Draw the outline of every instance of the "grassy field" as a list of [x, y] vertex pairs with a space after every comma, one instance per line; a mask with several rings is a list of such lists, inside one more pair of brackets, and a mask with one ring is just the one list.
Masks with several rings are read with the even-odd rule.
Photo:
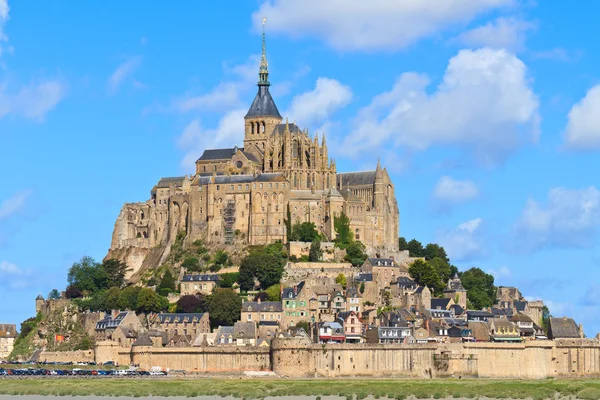
[[39, 379], [0, 379], [0, 394], [16, 395], [21, 394], [54, 395], [95, 395], [145, 397], [151, 396], [178, 396], [191, 397], [203, 395], [231, 396], [247, 399], [261, 399], [268, 396], [311, 395], [317, 396], [338, 395], [348, 398], [360, 400], [370, 395], [398, 399], [403, 399], [411, 395], [421, 398], [442, 398], [451, 396], [455, 397], [476, 398], [480, 396], [502, 399], [554, 399], [556, 394], [564, 396], [575, 396], [579, 399], [600, 399], [600, 381], [586, 380], [503, 381], [495, 380], [433, 380], [385, 379], [346, 379], [326, 380], [322, 379], [294, 380], [269, 378], [251, 379], [180, 378], [136, 379], [77, 379], [63, 378], [55, 379], [41, 378]]

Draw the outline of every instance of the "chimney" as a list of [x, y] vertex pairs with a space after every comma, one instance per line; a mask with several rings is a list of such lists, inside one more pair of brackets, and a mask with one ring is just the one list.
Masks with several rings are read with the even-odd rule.
[[120, 312], [120, 310], [112, 310], [111, 313], [111, 318], [113, 318], [113, 319], [117, 317]]
[[584, 332], [582, 324], [579, 324], [579, 334], [581, 339], [583, 339], [585, 335], [584, 336]]
[[297, 295], [297, 285], [294, 285], [293, 290], [294, 288], [294, 295]]
[[257, 300], [257, 303], [260, 304], [261, 302], [261, 297], [259, 296]]

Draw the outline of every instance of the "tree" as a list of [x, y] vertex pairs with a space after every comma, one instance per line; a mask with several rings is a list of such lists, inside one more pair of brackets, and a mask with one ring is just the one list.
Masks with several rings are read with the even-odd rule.
[[346, 255], [344, 258], [345, 261], [350, 262], [353, 266], [357, 267], [361, 266], [364, 262], [366, 260], [367, 256], [365, 252], [365, 246], [359, 241], [355, 241], [346, 247]]
[[487, 274], [479, 268], [471, 268], [460, 275], [463, 287], [467, 290], [467, 296], [474, 309], [481, 309], [485, 307], [490, 307], [495, 303], [496, 295], [496, 288], [494, 285], [494, 278], [491, 274]]
[[438, 244], [432, 243], [428, 243], [423, 251], [423, 255], [428, 261], [437, 257], [443, 259], [447, 263], [451, 262], [450, 261], [444, 248]]
[[182, 268], [189, 272], [199, 272], [201, 269], [198, 258], [191, 256], [187, 256], [184, 260], [181, 265]]
[[210, 268], [210, 269], [213, 273], [218, 271], [227, 263], [228, 259], [228, 254], [226, 251], [222, 250], [218, 250], [215, 254], [213, 258], [212, 264]]
[[284, 220], [285, 227], [286, 229], [287, 241], [293, 241], [293, 233], [291, 216], [291, 212], [289, 202], [287, 205], [286, 213], [286, 217]]
[[261, 258], [255, 256], [247, 255], [242, 261], [240, 265], [239, 272], [238, 282], [241, 290], [246, 292], [254, 289], [256, 271]]
[[176, 304], [176, 311], [182, 313], [192, 313], [207, 312], [207, 300], [205, 295], [199, 293], [195, 295], [187, 295], [180, 297]]
[[74, 299], [83, 297], [83, 295], [80, 289], [75, 286], [71, 285], [70, 285], [66, 288], [65, 295], [67, 299]]
[[365, 290], [365, 284], [366, 283], [362, 282], [361, 283], [359, 290], [361, 294], [363, 294]]
[[443, 259], [439, 257], [435, 257], [427, 261], [435, 270], [438, 274], [442, 285], [445, 285], [452, 276], [452, 270], [447, 262]]
[[281, 288], [280, 284], [274, 284], [266, 289], [265, 293], [267, 293], [269, 302], [270, 301], [281, 301]]
[[424, 250], [421, 243], [415, 239], [412, 239], [407, 245], [407, 250], [409, 250], [409, 253], [410, 257], [424, 257]]
[[292, 228], [293, 236], [293, 240], [304, 242], [311, 242], [320, 237], [320, 236], [316, 228], [315, 223], [311, 222], [303, 222], [305, 223], [295, 224]]
[[122, 290], [119, 296], [118, 303], [119, 309], [124, 310], [136, 310], [138, 306], [138, 295], [142, 287], [134, 286], [130, 286]]
[[336, 247], [344, 249], [354, 240], [354, 236], [352, 231], [350, 227], [350, 220], [348, 216], [343, 212], [338, 216], [334, 216], [334, 229], [336, 234], [335, 243]]
[[300, 321], [296, 323], [295, 327], [299, 329], [301, 328], [304, 329], [305, 332], [310, 335], [310, 326], [308, 322], [306, 321]]
[[57, 300], [61, 298], [61, 296], [60, 292], [56, 289], [52, 289], [49, 293], [47, 297], [49, 298], [47, 299]]
[[113, 287], [108, 290], [108, 291], [106, 295], [105, 302], [105, 308], [107, 311], [119, 309], [119, 300], [121, 292], [121, 289], [117, 287]]
[[129, 270], [128, 266], [124, 263], [119, 260], [112, 258], [105, 261], [101, 264], [101, 268], [106, 276], [106, 285], [108, 288], [113, 287], [122, 288], [125, 284], [125, 278], [126, 274]]
[[235, 273], [228, 273], [220, 274], [220, 280], [218, 283], [219, 287], [224, 288], [232, 288], [233, 285], [238, 281], [240, 274], [239, 272]]
[[540, 326], [544, 331], [547, 336], [549, 326], [550, 318], [552, 318], [552, 316], [547, 306], [545, 304], [542, 309], [542, 314], [541, 319], [539, 322]]
[[339, 284], [344, 288], [346, 288], [347, 282], [346, 276], [343, 274], [341, 273], [336, 277], [335, 282]]
[[137, 306], [135, 310], [140, 313], [158, 312], [162, 312], [167, 310], [169, 304], [167, 299], [159, 295], [149, 288], [141, 288], [138, 294], [137, 301]]
[[420, 285], [428, 287], [433, 290], [436, 295], [439, 294], [443, 290], [444, 286], [440, 279], [439, 275], [435, 269], [432, 265], [424, 261], [419, 259], [414, 261], [409, 267], [408, 271], [413, 280]]
[[211, 326], [213, 328], [220, 326], [233, 326], [235, 322], [240, 319], [241, 312], [242, 300], [232, 289], [218, 289], [207, 298], [208, 304], [208, 310], [210, 318]]
[[255, 278], [259, 281], [261, 289], [265, 289], [280, 282], [283, 273], [286, 260], [280, 248], [281, 244], [275, 244], [268, 246], [258, 246], [250, 250], [250, 253], [241, 261], [239, 272], [239, 280], [240, 288], [244, 291], [248, 291], [254, 289], [254, 282]]
[[174, 279], [170, 269], [167, 268], [158, 287], [157, 288], [157, 292], [161, 294], [161, 296], [164, 292], [166, 294], [170, 293], [175, 292], [176, 288]]
[[315, 239], [311, 244], [309, 252], [309, 261], [314, 262], [316, 262], [321, 261], [322, 256], [321, 243], [319, 239]]
[[88, 294], [92, 294], [101, 289], [107, 289], [107, 284], [108, 278], [101, 266], [92, 257], [84, 256], [80, 261], [73, 264], [69, 270], [67, 278], [69, 285], [76, 287], [81, 291]]
[[399, 241], [398, 239], [399, 245], [399, 250], [401, 251], [408, 250], [408, 245], [406, 239], [403, 237], [399, 237]]

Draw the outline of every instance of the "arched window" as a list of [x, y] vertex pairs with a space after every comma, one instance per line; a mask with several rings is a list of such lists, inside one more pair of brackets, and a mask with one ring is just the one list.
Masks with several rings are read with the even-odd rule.
[[144, 239], [148, 238], [147, 232], [145, 230], [143, 233], [143, 237]]
[[145, 216], [143, 210], [140, 215], [140, 219], [143, 220]]

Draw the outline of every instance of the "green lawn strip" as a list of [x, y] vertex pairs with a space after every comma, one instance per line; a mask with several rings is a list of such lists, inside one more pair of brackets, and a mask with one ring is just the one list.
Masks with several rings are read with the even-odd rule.
[[550, 380], [528, 381], [496, 380], [424, 380], [402, 379], [344, 379], [326, 380], [318, 379], [296, 380], [263, 378], [259, 379], [173, 378], [147, 378], [143, 379], [119, 378], [72, 379], [68, 378], [50, 379], [46, 378], [2, 379], [0, 383], [0, 394], [77, 395], [131, 396], [138, 397], [159, 396], [183, 396], [190, 397], [204, 395], [229, 396], [248, 399], [262, 399], [268, 396], [310, 395], [315, 396], [337, 395], [351, 399], [363, 399], [370, 395], [380, 398], [403, 399], [411, 395], [420, 398], [440, 398], [451, 397], [476, 398], [480, 396], [501, 399], [553, 399], [557, 393], [563, 396], [576, 396], [581, 399], [599, 398], [600, 392], [600, 381], [588, 380]]

